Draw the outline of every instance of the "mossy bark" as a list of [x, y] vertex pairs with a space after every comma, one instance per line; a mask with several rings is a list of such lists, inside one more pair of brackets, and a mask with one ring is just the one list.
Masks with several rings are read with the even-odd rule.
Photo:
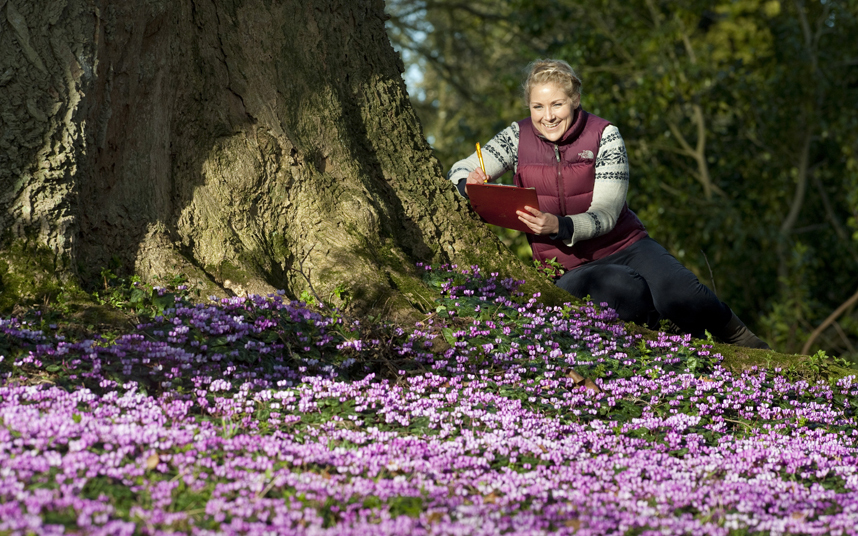
[[396, 313], [422, 301], [416, 261], [473, 264], [530, 282], [529, 291], [541, 290], [551, 302], [568, 299], [515, 258], [475, 216], [443, 176], [408, 101], [402, 77], [402, 62], [387, 41], [382, 0], [148, 0], [140, 2], [93, 0], [0, 0], [0, 195], [0, 224], [5, 230], [0, 256], [23, 237], [32, 237], [55, 253], [57, 270], [87, 282], [113, 261], [150, 280], [159, 275], [183, 273], [212, 294], [263, 293], [282, 288], [295, 297], [311, 285], [326, 300], [338, 285], [348, 287], [352, 306], [361, 310], [384, 308]]

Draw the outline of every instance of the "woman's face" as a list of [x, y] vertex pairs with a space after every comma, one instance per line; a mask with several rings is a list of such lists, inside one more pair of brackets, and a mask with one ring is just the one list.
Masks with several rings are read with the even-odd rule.
[[560, 88], [556, 84], [549, 83], [535, 86], [531, 89], [529, 107], [533, 124], [541, 135], [548, 140], [553, 142], [559, 140], [571, 125], [574, 117], [574, 111], [578, 106], [578, 98], [572, 99]]

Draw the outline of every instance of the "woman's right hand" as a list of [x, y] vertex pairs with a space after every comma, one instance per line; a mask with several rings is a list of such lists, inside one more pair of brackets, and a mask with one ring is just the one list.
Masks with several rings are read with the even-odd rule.
[[481, 168], [477, 168], [468, 174], [466, 181], [465, 191], [467, 192], [467, 184], [482, 184], [486, 182], [487, 178], [483, 172]]

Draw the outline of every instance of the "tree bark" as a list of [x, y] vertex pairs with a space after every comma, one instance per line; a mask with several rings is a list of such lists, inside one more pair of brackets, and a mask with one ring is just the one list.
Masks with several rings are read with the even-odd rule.
[[324, 299], [331, 299], [336, 286], [345, 286], [355, 309], [401, 311], [422, 300], [416, 261], [470, 264], [528, 281], [552, 302], [564, 297], [513, 256], [475, 216], [444, 178], [411, 108], [401, 76], [403, 65], [387, 40], [382, 0], [149, 0], [138, 2], [91, 0], [0, 0], [0, 209], [0, 226], [4, 231], [0, 251], [14, 269], [10, 246], [20, 240], [48, 246], [58, 273], [90, 283], [105, 266], [116, 265], [149, 279], [181, 272], [213, 294], [267, 293], [280, 288], [297, 297], [311, 283]]

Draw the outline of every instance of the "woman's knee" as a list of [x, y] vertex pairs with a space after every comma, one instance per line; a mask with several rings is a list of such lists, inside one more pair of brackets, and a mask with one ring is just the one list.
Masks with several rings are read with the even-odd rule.
[[653, 298], [656, 307], [663, 316], [673, 319], [678, 318], [684, 318], [697, 319], [698, 317], [719, 316], [724, 306], [714, 293], [698, 281], [695, 276], [692, 281], [670, 285], [662, 285], [653, 290]]
[[651, 312], [654, 308], [650, 291], [645, 279], [629, 267], [621, 265], [607, 265], [603, 266], [588, 266], [577, 269], [566, 274], [558, 280], [557, 285], [576, 297], [583, 298], [587, 296], [596, 304], [606, 303], [610, 307], [616, 310], [621, 319], [629, 321], [637, 321]]

